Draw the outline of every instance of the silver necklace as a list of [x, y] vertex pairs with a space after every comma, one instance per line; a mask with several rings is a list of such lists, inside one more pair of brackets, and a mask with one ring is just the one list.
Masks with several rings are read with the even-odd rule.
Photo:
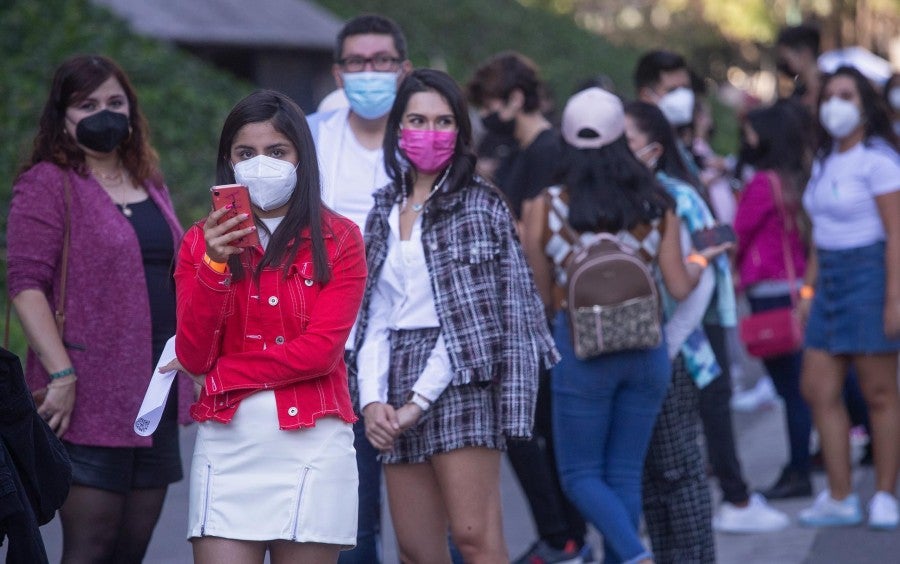
[[120, 167], [117, 171], [111, 174], [106, 174], [90, 168], [90, 171], [96, 178], [101, 185], [105, 190], [124, 216], [130, 218], [133, 214], [128, 202], [118, 202], [113, 196], [110, 188], [121, 186], [124, 181], [124, 172]]
[[[426, 203], [443, 184], [446, 180], [449, 174], [451, 167], [447, 167], [447, 168], [439, 181], [437, 182], [428, 195], [421, 203], [413, 203], [410, 207], [414, 213], [419, 213], [423, 210]], [[408, 197], [406, 187], [406, 180], [404, 174], [402, 183], [403, 193], [403, 200], [401, 206], [401, 211], [406, 209]]]

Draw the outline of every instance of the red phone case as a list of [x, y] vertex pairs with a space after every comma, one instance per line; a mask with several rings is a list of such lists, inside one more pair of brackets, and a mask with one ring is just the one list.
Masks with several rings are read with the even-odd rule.
[[[240, 184], [231, 184], [227, 185], [216, 185], [211, 188], [213, 207], [217, 210], [231, 203], [232, 207], [223, 217], [221, 221], [232, 218], [241, 213], [247, 213], [248, 217], [237, 225], [234, 230], [243, 229], [254, 225], [251, 208], [248, 188]], [[255, 230], [240, 238], [235, 240], [231, 244], [237, 247], [251, 247], [259, 244], [258, 234]]]

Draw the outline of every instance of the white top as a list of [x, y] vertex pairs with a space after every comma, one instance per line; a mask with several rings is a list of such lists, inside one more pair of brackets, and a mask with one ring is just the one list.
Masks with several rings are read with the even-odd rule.
[[[702, 272], [699, 282], [685, 299], [679, 301], [664, 327], [668, 352], [670, 360], [675, 358], [686, 340], [695, 329], [700, 326], [715, 289], [715, 267], [711, 265]], [[690, 234], [686, 226], [681, 224], [681, 241], [682, 253], [684, 257], [688, 256], [693, 250]]]
[[866, 246], [885, 240], [885, 232], [874, 197], [900, 190], [900, 157], [885, 141], [874, 137], [868, 144], [861, 142], [841, 154], [835, 148], [824, 161], [818, 160], [813, 165], [811, 177], [803, 197], [803, 204], [813, 224], [813, 240], [816, 247], [827, 250], [841, 250]]
[[267, 246], [271, 237], [270, 234], [274, 232], [283, 220], [284, 216], [269, 218], [259, 218], [262, 223], [267, 227], [269, 232], [267, 233], [263, 230], [258, 230], [258, 232], [260, 243], [264, 250], [267, 249]]
[[[376, 402], [387, 403], [387, 396], [390, 350], [390, 333], [394, 330], [432, 328], [440, 326], [421, 239], [421, 216], [416, 218], [409, 241], [399, 240], [399, 205], [394, 205], [389, 218], [390, 232], [387, 255], [378, 281], [373, 289], [369, 305], [369, 322], [363, 344], [358, 354], [360, 407]], [[443, 337], [440, 334], [423, 371], [411, 389], [431, 401], [436, 400], [452, 380], [452, 370]]]
[[[382, 148], [370, 150], [361, 145], [350, 128], [348, 120], [349, 108], [342, 108], [328, 115], [318, 124], [315, 140], [323, 192], [322, 199], [323, 203], [339, 214], [345, 216], [355, 222], [363, 234], [368, 214], [374, 204], [373, 193], [390, 182], [384, 167]], [[352, 349], [355, 338], [356, 325], [354, 325], [345, 344], [347, 350]]]

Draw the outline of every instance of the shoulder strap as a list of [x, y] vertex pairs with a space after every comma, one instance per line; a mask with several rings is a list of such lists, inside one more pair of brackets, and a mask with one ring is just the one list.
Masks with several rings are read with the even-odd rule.
[[[54, 316], [60, 338], [62, 338], [64, 329], [65, 319], [65, 302], [67, 279], [68, 258], [70, 238], [70, 224], [71, 196], [70, 181], [67, 174], [64, 175], [64, 201], [65, 205], [64, 222], [64, 233], [60, 282], [60, 296]], [[3, 347], [8, 350], [9, 346], [11, 315], [11, 299], [7, 294], [6, 301]]]
[[785, 265], [789, 280], [790, 292], [792, 304], [798, 302], [798, 290], [796, 282], [796, 275], [792, 258], [789, 247], [787, 231], [789, 226], [789, 220], [784, 203], [782, 187], [780, 178], [776, 172], [770, 170], [767, 174], [773, 193], [773, 197], [778, 213], [782, 223], [782, 249]]
[[60, 281], [60, 294], [55, 313], [55, 319], [59, 335], [62, 339], [65, 322], [65, 305], [67, 281], [68, 259], [70, 243], [71, 190], [71, 184], [67, 173], [64, 177], [64, 198], [65, 204], [64, 233]]

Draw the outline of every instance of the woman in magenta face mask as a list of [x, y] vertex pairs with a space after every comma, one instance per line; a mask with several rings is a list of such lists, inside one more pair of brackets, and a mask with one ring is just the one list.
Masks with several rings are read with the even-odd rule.
[[446, 534], [448, 529], [466, 561], [508, 563], [502, 528], [499, 481], [500, 456], [508, 438], [530, 436], [539, 363], [552, 364], [558, 357], [546, 325], [541, 304], [516, 235], [511, 212], [499, 192], [474, 173], [470, 122], [464, 98], [457, 84], [443, 72], [424, 69], [412, 72], [401, 84], [389, 116], [384, 144], [385, 164], [392, 182], [378, 192], [365, 229], [369, 274], [357, 331], [352, 366], [359, 383], [359, 401], [365, 417], [367, 437], [381, 453], [393, 521], [403, 561], [450, 563]]

